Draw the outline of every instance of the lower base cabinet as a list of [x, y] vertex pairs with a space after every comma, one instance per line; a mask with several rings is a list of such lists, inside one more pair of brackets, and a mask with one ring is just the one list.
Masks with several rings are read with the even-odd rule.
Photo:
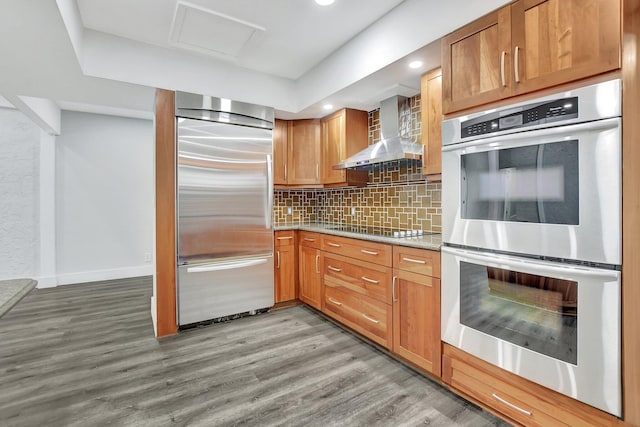
[[394, 270], [393, 289], [393, 352], [412, 363], [438, 377], [441, 373], [440, 308], [440, 279], [422, 275], [402, 270]]
[[299, 249], [299, 299], [303, 302], [319, 310], [322, 308], [322, 298], [321, 263], [321, 251], [313, 247], [301, 245]]
[[559, 426], [618, 426], [617, 418], [517, 376], [492, 365], [449, 345], [443, 344], [442, 379], [454, 389], [517, 422], [527, 426], [542, 426], [546, 427]]
[[324, 286], [324, 297], [322, 311], [337, 320], [387, 349], [391, 349], [392, 339], [392, 313], [391, 306], [372, 298], [357, 293], [326, 280]]
[[275, 303], [280, 303], [288, 301], [292, 301], [297, 298], [296, 291], [296, 281], [297, 261], [295, 239], [295, 231], [279, 231], [275, 233], [274, 252], [274, 269], [275, 273], [274, 280], [274, 289]]

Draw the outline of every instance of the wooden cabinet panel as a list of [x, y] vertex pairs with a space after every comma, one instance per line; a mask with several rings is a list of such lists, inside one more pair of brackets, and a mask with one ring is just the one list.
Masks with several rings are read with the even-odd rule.
[[288, 122], [283, 120], [276, 119], [274, 124], [273, 135], [273, 181], [274, 185], [287, 185], [288, 173]]
[[322, 253], [317, 249], [308, 246], [300, 245], [299, 250], [299, 289], [298, 296], [300, 300], [319, 310], [322, 308], [322, 284], [321, 275]]
[[321, 180], [324, 185], [365, 185], [368, 180], [368, 172], [364, 171], [342, 170], [335, 170], [331, 167], [348, 157], [366, 148], [368, 144], [368, 113], [364, 111], [348, 109], [343, 109], [322, 119], [322, 153]]
[[320, 158], [321, 154], [320, 121], [313, 119], [307, 120], [294, 120], [289, 122], [288, 131], [288, 175], [287, 183], [291, 185], [320, 184]]
[[274, 267], [275, 275], [274, 280], [275, 302], [278, 303], [297, 299], [297, 255], [295, 243], [295, 231], [279, 231], [275, 233], [274, 246]]
[[322, 235], [322, 250], [334, 253], [389, 267], [392, 265], [392, 247], [389, 245], [361, 240], [327, 235]]
[[437, 175], [442, 173], [441, 157], [442, 141], [442, 134], [441, 130], [442, 118], [442, 74], [441, 69], [436, 69], [422, 76], [421, 81], [421, 92], [422, 108], [421, 112], [422, 132], [422, 143], [425, 147], [422, 164], [423, 175]]
[[510, 94], [509, 55], [511, 47], [511, 16], [510, 7], [506, 6], [477, 20], [442, 38], [443, 110], [446, 113], [504, 98]]
[[392, 331], [391, 327], [392, 317], [391, 306], [357, 293], [349, 291], [342, 287], [327, 280], [324, 287], [323, 312], [348, 326], [370, 339], [387, 348], [391, 348], [392, 340]]
[[442, 377], [445, 382], [466, 395], [524, 425], [533, 426], [618, 426], [616, 418], [594, 408], [552, 391], [487, 363], [449, 345], [444, 344], [443, 348]]
[[391, 269], [387, 267], [325, 252], [323, 264], [323, 278], [325, 282], [328, 280], [354, 292], [371, 297], [387, 304], [391, 304]]
[[440, 312], [440, 279], [430, 277], [401, 270], [394, 269], [393, 332], [393, 352], [436, 376], [440, 376], [441, 372]]
[[594, 75], [619, 68], [621, 63], [620, 16], [620, 0], [520, 0], [512, 4], [512, 50], [514, 57], [514, 84], [515, 94], [525, 93]]

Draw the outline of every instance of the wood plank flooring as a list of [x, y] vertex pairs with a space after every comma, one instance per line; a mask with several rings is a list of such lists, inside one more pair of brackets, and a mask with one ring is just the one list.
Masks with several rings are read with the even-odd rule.
[[408, 425], [469, 426], [507, 425], [461, 399], [326, 320], [308, 308], [301, 306], [195, 329], [159, 341], [154, 338], [149, 311], [151, 278], [138, 278], [34, 290], [0, 320], [0, 426], [87, 426], [108, 425], [145, 426], [403, 426]]

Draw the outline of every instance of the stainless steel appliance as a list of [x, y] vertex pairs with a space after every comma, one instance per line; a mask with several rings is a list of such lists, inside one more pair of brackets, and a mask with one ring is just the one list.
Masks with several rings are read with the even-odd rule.
[[178, 197], [177, 204], [178, 322], [180, 326], [271, 307], [274, 303], [272, 206], [273, 202], [272, 167], [272, 143], [273, 109], [194, 94], [176, 92], [177, 141], [177, 177]]
[[460, 117], [443, 122], [443, 226], [442, 271], [442, 340], [502, 368], [615, 415], [621, 414], [620, 336], [621, 193], [621, 85], [618, 79], [484, 112]]

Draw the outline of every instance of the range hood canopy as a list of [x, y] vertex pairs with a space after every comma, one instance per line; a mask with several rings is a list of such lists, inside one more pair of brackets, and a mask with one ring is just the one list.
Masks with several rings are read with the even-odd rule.
[[423, 145], [401, 137], [399, 132], [400, 112], [401, 107], [407, 98], [400, 96], [395, 96], [381, 101], [379, 116], [381, 131], [381, 140], [352, 156], [333, 166], [333, 169], [345, 169], [368, 170], [374, 165], [392, 161], [413, 162], [421, 162], [423, 151]]

